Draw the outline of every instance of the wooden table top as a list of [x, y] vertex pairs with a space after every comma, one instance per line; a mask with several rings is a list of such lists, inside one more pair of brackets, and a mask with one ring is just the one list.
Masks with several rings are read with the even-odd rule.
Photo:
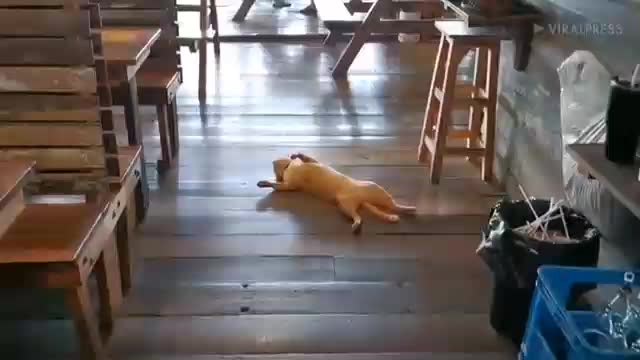
[[638, 179], [640, 164], [638, 161], [632, 165], [620, 165], [612, 162], [606, 159], [605, 154], [604, 144], [574, 144], [568, 146], [568, 151], [576, 161], [580, 165], [599, 181], [623, 204], [636, 216], [640, 219], [640, 183]]
[[138, 64], [150, 50], [153, 44], [157, 41], [161, 33], [161, 28], [121, 27], [106, 27], [101, 30], [103, 45], [105, 59], [112, 65], [121, 65], [132, 66]]
[[36, 164], [34, 162], [26, 161], [0, 161], [0, 212], [4, 206], [10, 201], [14, 194], [21, 190], [21, 188], [27, 176]]

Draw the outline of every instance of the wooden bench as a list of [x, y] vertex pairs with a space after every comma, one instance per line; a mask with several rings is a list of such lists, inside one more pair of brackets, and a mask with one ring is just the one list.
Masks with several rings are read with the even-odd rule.
[[[138, 94], [139, 104], [156, 106], [160, 136], [162, 156], [158, 163], [158, 170], [165, 170], [171, 167], [175, 156], [177, 156], [179, 148], [179, 130], [175, 100], [177, 91], [182, 81], [182, 70], [180, 62], [176, 6], [174, 0], [147, 1], [143, 0], [99, 0], [101, 7], [101, 17], [104, 26], [125, 26], [142, 27], [147, 26], [160, 27], [162, 31], [160, 39], [151, 47], [151, 54], [137, 74]], [[125, 105], [126, 97], [121, 88], [120, 83], [114, 81], [111, 86], [114, 105]]]
[[0, 161], [0, 236], [2, 236], [8, 228], [22, 211], [25, 207], [22, 189], [27, 179], [33, 168], [34, 163], [30, 161]]
[[[86, 0], [4, 0], [0, 6], [0, 112], [0, 160], [35, 162], [35, 172], [25, 185], [27, 196], [17, 196], [21, 210], [0, 236], [0, 288], [60, 288], [65, 290], [66, 304], [72, 315], [80, 342], [83, 359], [105, 359], [98, 323], [90, 303], [88, 280], [94, 271], [98, 282], [101, 309], [100, 324], [108, 330], [113, 324], [113, 316], [121, 300], [123, 276], [130, 276], [131, 240], [126, 214], [136, 209], [129, 201], [140, 184], [140, 148], [122, 148], [117, 146], [111, 109], [111, 96], [106, 64], [102, 55], [102, 43], [98, 10]], [[81, 203], [48, 203], [52, 194], [59, 200], [69, 200], [68, 195], [80, 195]]]

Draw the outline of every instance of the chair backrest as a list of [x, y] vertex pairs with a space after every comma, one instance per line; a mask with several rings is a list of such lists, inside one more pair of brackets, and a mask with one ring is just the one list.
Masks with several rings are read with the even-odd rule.
[[92, 193], [107, 190], [110, 180], [120, 175], [118, 152], [111, 108], [111, 97], [105, 62], [103, 58], [98, 7], [89, 5], [88, 0], [0, 0], [0, 159], [27, 159], [36, 161], [36, 181], [31, 184], [31, 190], [40, 193]]
[[150, 56], [145, 62], [145, 67], [150, 67], [167, 71], [180, 71], [181, 63], [179, 50], [176, 0], [91, 0], [100, 3], [102, 22], [105, 26], [159, 27], [162, 31], [160, 38], [152, 47]]

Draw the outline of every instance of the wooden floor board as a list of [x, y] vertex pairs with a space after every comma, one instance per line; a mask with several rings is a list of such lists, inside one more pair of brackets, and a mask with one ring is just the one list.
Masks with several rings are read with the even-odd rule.
[[[179, 215], [157, 215], [149, 218], [144, 226], [144, 233], [148, 235], [226, 235], [275, 234], [345, 234], [350, 232], [351, 223], [328, 204], [327, 206], [312, 206], [323, 210], [315, 213], [311, 211], [284, 209], [280, 213], [276, 211], [236, 210], [222, 210], [214, 215], [193, 215], [189, 216]], [[482, 226], [486, 223], [487, 217], [478, 215], [426, 216], [407, 217], [394, 224], [381, 223], [367, 215], [365, 218], [361, 236], [365, 237], [371, 234], [421, 234], [425, 235], [448, 234], [478, 234]]]
[[268, 314], [422, 314], [488, 313], [488, 300], [491, 289], [482, 281], [460, 281], [443, 279], [437, 283], [430, 283], [429, 287], [443, 289], [437, 293], [425, 289], [423, 284], [388, 282], [294, 282], [252, 283], [245, 287], [240, 283], [225, 283], [202, 286], [173, 286], [169, 284], [138, 284], [133, 290], [122, 311], [124, 316], [202, 316]]
[[[151, 189], [151, 207], [134, 243], [140, 257], [132, 289], [121, 310], [108, 348], [114, 360], [504, 360], [514, 358], [514, 350], [489, 327], [488, 313], [492, 287], [490, 272], [475, 252], [491, 206], [503, 195], [499, 189], [480, 181], [480, 171], [462, 159], [445, 159], [442, 184], [434, 186], [427, 183], [427, 167], [417, 163], [416, 154], [436, 46], [432, 44], [366, 44], [352, 66], [348, 79], [335, 81], [329, 71], [343, 47], [324, 47], [318, 42], [294, 44], [223, 44], [221, 57], [209, 56], [206, 100], [198, 99], [198, 55], [182, 50], [183, 83], [177, 97], [181, 149], [174, 168], [160, 174], [154, 166], [161, 153], [154, 107], [142, 107], [145, 153]], [[402, 218], [399, 224], [383, 224], [365, 212], [363, 234], [351, 235], [349, 222], [334, 206], [301, 194], [276, 194], [256, 187], [256, 181], [273, 178], [272, 160], [300, 150], [354, 178], [374, 181], [385, 187], [399, 202], [419, 207], [417, 216]], [[43, 321], [36, 317], [26, 321], [0, 321], [0, 359], [28, 359], [27, 354], [36, 352], [34, 359], [72, 359], [77, 344], [69, 320]], [[258, 2], [243, 24], [231, 24], [227, 18], [238, 4], [235, 0], [218, 1], [223, 34], [247, 34], [261, 30], [279, 33], [319, 32], [317, 19], [296, 13], [304, 1], [295, 0], [291, 9], [273, 9], [270, 2]], [[53, 303], [41, 304], [20, 299], [16, 310], [27, 312], [28, 304], [46, 312], [62, 312]], [[119, 142], [128, 143], [121, 108], [115, 122]], [[472, 58], [462, 60], [459, 80], [467, 80]], [[181, 27], [199, 23], [195, 20], [180, 16]], [[465, 114], [454, 113], [454, 124], [464, 124]], [[16, 314], [2, 303], [5, 314]]]
[[461, 261], [432, 261], [420, 259], [355, 258], [320, 256], [243, 256], [237, 257], [187, 258], [166, 258], [146, 259], [142, 262], [137, 281], [145, 284], [192, 285], [204, 285], [222, 282], [247, 282], [301, 281], [306, 282], [348, 281], [359, 282], [365, 281], [418, 282], [428, 285], [431, 280], [445, 279], [478, 281], [488, 279], [488, 273], [480, 261], [465, 264]]
[[116, 356], [120, 354], [161, 354], [256, 353], [284, 353], [405, 352], [497, 352], [510, 350], [509, 346], [499, 340], [489, 327], [487, 316], [471, 314], [418, 316], [411, 314], [377, 315], [263, 315], [204, 317], [125, 318], [120, 320], [111, 341], [111, 352]]
[[372, 235], [364, 237], [358, 237], [348, 234], [293, 235], [277, 234], [206, 236], [198, 235], [175, 236], [142, 234], [137, 241], [140, 246], [140, 256], [147, 258], [196, 257], [261, 256], [338, 256], [357, 258], [428, 259], [435, 261], [458, 263], [466, 263], [480, 261], [475, 252], [480, 240], [479, 234], [463, 235]]

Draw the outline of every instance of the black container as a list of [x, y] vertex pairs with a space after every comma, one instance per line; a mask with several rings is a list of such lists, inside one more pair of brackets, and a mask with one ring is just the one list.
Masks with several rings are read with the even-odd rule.
[[[535, 219], [526, 201], [511, 201], [505, 200], [498, 203], [491, 211], [489, 223], [483, 231], [483, 242], [477, 251], [493, 273], [494, 282], [490, 313], [490, 325], [499, 333], [512, 340], [514, 344], [519, 345], [525, 332], [530, 306], [535, 288], [538, 267], [542, 265], [577, 266], [596, 266], [598, 262], [600, 233], [583, 215], [569, 208], [563, 208], [567, 221], [568, 230], [572, 238], [583, 240], [575, 243], [556, 244], [533, 239], [512, 230]], [[530, 200], [538, 215], [541, 215], [549, 209], [549, 200]], [[572, 299], [577, 299], [585, 292], [593, 289], [593, 284], [585, 284], [572, 289]], [[549, 230], [559, 230], [564, 228], [560, 219], [549, 222]], [[577, 301], [573, 300], [568, 306], [576, 308]]]
[[607, 159], [618, 164], [632, 164], [634, 161], [640, 133], [640, 87], [631, 88], [629, 81], [621, 80], [615, 76], [611, 81], [609, 100], [606, 116], [606, 123], [605, 154]]

